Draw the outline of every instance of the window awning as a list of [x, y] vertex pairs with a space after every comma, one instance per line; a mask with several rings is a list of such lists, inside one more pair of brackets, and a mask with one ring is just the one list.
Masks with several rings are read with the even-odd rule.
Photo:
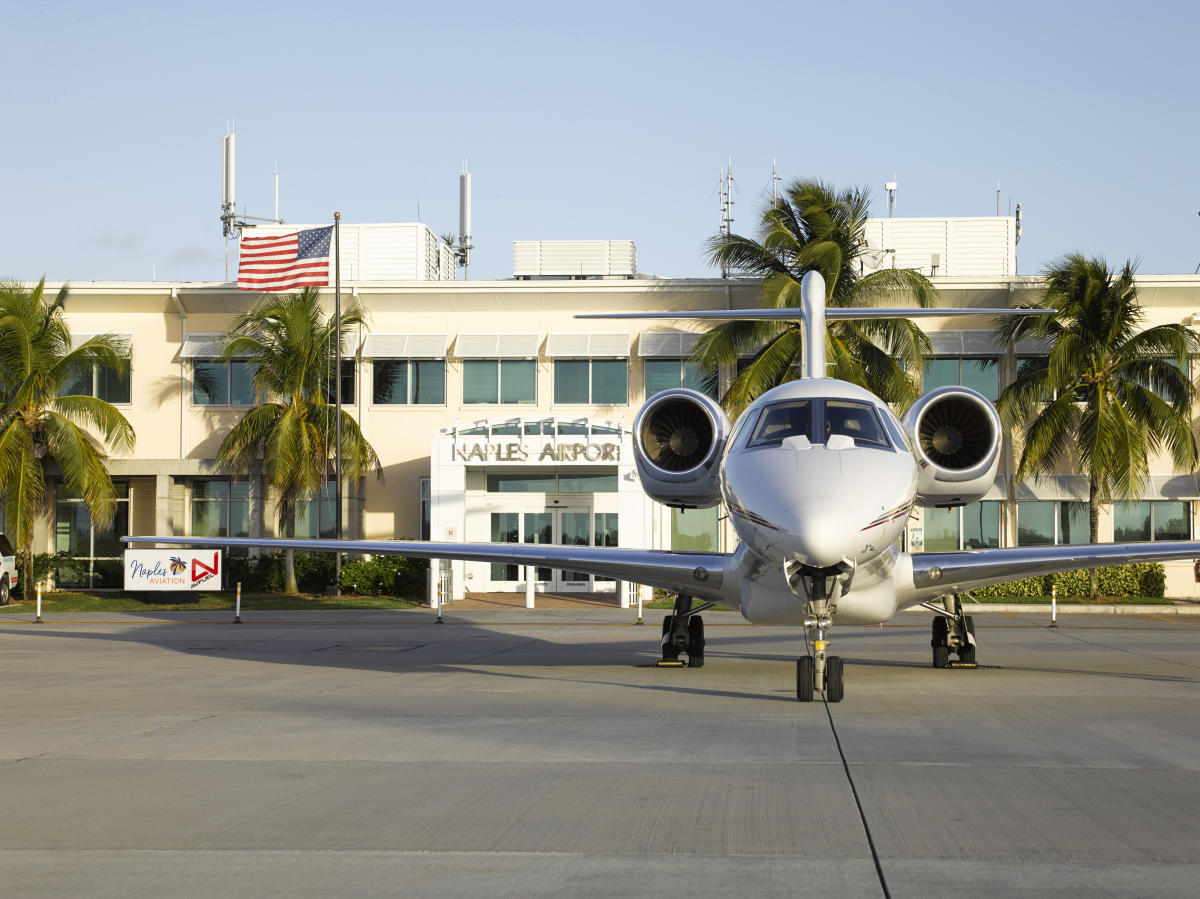
[[639, 335], [638, 344], [639, 348], [638, 355], [642, 357], [685, 357], [690, 353], [702, 335], [694, 332], [678, 331], [649, 331]]
[[204, 358], [217, 358], [221, 356], [224, 345], [223, 334], [189, 334], [184, 340], [180, 353], [181, 358], [185, 359]]
[[71, 337], [72, 348], [77, 348], [89, 340], [101, 334], [110, 334], [121, 340], [126, 344], [127, 354], [131, 353], [132, 343], [134, 335], [130, 332], [72, 332]]
[[466, 359], [519, 358], [537, 358], [540, 334], [459, 333], [456, 343], [456, 356]]
[[628, 357], [631, 340], [630, 333], [550, 333], [547, 343], [547, 356], [552, 358], [571, 357]]
[[368, 334], [365, 339], [363, 357], [375, 359], [399, 358], [444, 359], [448, 345], [448, 334]]
[[999, 355], [1003, 350], [990, 330], [949, 330], [947, 331], [935, 331], [927, 333], [935, 355], [942, 356]]

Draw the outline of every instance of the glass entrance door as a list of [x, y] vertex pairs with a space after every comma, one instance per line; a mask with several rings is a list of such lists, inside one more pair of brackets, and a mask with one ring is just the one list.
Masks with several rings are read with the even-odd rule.
[[[563, 509], [555, 511], [559, 526], [558, 531], [560, 545], [585, 547], [592, 545], [591, 518], [591, 510], [573, 510]], [[557, 589], [572, 590], [587, 590], [590, 585], [590, 575], [581, 572], [559, 571]]]

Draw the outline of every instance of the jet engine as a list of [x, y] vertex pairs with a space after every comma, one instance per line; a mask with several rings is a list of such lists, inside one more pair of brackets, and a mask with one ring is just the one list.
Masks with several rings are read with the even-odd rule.
[[905, 414], [904, 423], [913, 445], [919, 468], [916, 503], [922, 506], [958, 506], [979, 500], [993, 485], [998, 467], [1001, 443], [1001, 423], [993, 404], [980, 393], [962, 386], [949, 386], [932, 390], [920, 398]]
[[642, 407], [634, 421], [633, 438], [635, 460], [644, 491], [654, 499], [667, 505], [689, 508], [713, 507], [720, 501], [719, 468], [724, 444], [730, 428], [728, 418], [718, 404], [706, 395], [689, 389], [678, 388], [657, 393]]

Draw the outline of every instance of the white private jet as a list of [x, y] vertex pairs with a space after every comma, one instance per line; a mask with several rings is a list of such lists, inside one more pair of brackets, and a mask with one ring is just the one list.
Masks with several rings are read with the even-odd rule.
[[934, 667], [975, 664], [974, 620], [964, 613], [959, 593], [1005, 580], [1105, 565], [1199, 557], [1200, 541], [1074, 545], [909, 554], [898, 543], [912, 507], [954, 507], [980, 500], [995, 480], [1002, 441], [1001, 421], [989, 399], [966, 387], [942, 387], [924, 394], [900, 421], [884, 402], [860, 386], [825, 377], [825, 319], [1042, 314], [1048, 310], [1012, 309], [826, 308], [824, 279], [812, 271], [803, 277], [801, 310], [769, 309], [674, 313], [621, 313], [582, 315], [578, 318], [655, 318], [717, 320], [802, 320], [806, 339], [804, 377], [769, 390], [749, 405], [732, 428], [722, 408], [708, 396], [688, 389], [672, 389], [652, 396], [636, 416], [633, 433], [635, 459], [645, 493], [661, 503], [684, 508], [706, 508], [724, 502], [741, 543], [729, 554], [527, 544], [265, 538], [125, 537], [126, 543], [285, 548], [506, 563], [567, 569], [658, 587], [678, 596], [673, 611], [662, 620], [662, 660], [703, 665], [705, 640], [701, 612], [717, 603], [737, 607], [749, 622], [803, 625], [814, 650], [796, 661], [796, 698], [810, 702], [819, 691], [828, 702], [844, 698], [843, 660], [827, 653], [833, 624], [886, 623], [901, 609], [921, 605], [934, 613], [931, 642]]

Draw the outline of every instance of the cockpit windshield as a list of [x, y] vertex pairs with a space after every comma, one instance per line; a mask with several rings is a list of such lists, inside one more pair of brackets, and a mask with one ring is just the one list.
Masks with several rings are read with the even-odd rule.
[[812, 400], [806, 399], [788, 401], [769, 405], [762, 410], [748, 443], [748, 447], [779, 445], [789, 437], [802, 436], [814, 443], [825, 443], [830, 435], [843, 435], [851, 437], [857, 446], [869, 446], [887, 448], [891, 446], [876, 409], [872, 404], [853, 400], [831, 399]]
[[747, 446], [778, 445], [787, 437], [802, 436], [812, 439], [812, 400], [797, 400], [770, 405], [764, 409]]
[[824, 435], [827, 439], [832, 434], [841, 434], [854, 438], [856, 445], [889, 446], [888, 442], [874, 407], [866, 403], [843, 400], [825, 400], [824, 405]]

